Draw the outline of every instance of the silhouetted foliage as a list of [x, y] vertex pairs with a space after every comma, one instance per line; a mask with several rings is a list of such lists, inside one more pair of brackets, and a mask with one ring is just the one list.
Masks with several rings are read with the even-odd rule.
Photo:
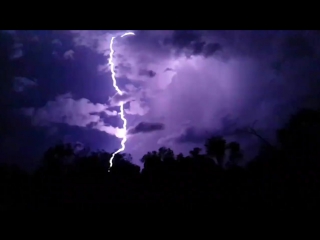
[[126, 153], [116, 154], [111, 172], [108, 172], [111, 154], [102, 150], [96, 151], [70, 144], [59, 144], [49, 149], [44, 153], [41, 166], [33, 173], [29, 174], [14, 166], [4, 165], [0, 166], [0, 209], [21, 208], [37, 209], [47, 207], [63, 207], [72, 204], [87, 207], [97, 207], [113, 203], [152, 203], [165, 204], [174, 203], [182, 205], [200, 203], [208, 203], [212, 206], [222, 206], [217, 204], [226, 203], [230, 206], [246, 206], [258, 203], [270, 206], [280, 203], [285, 203], [292, 206], [296, 203], [308, 203], [308, 206], [316, 206], [320, 188], [319, 180], [320, 166], [320, 111], [304, 109], [292, 116], [289, 122], [281, 129], [277, 130], [278, 144], [272, 148], [270, 144], [262, 144], [258, 156], [243, 167], [239, 167], [239, 163], [243, 160], [243, 152], [238, 142], [228, 142], [221, 136], [211, 136], [204, 144], [204, 150], [198, 147], [191, 150], [187, 156], [181, 153], [176, 155], [171, 148], [162, 147], [157, 150], [146, 153], [141, 160], [144, 166], [141, 172], [139, 166], [133, 164], [131, 155]]

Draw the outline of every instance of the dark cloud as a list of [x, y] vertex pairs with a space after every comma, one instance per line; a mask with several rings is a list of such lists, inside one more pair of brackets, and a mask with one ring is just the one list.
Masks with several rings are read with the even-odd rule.
[[[3, 139], [8, 136], [10, 136], [20, 127], [15, 124], [17, 124], [16, 119], [20, 124], [19, 117], [12, 114], [12, 107], [15, 103], [14, 94], [11, 93], [15, 90], [12, 87], [15, 83], [14, 79], [15, 75], [14, 69], [12, 65], [13, 62], [11, 57], [14, 51], [13, 47], [15, 43], [15, 31], [0, 31], [0, 77], [1, 75], [0, 84], [0, 105], [1, 111], [0, 126], [0, 130]], [[0, 145], [0, 150], [4, 150], [3, 149]]]
[[[23, 44], [21, 43], [19, 37], [18, 39], [17, 31], [13, 30], [2, 30], [0, 34], [0, 38], [1, 38], [0, 42], [2, 50], [4, 50], [4, 54], [9, 54], [9, 58], [7, 59], [14, 60], [21, 58], [23, 55], [24, 54], [22, 48], [23, 48]], [[2, 49], [5, 48], [6, 48], [6, 50]]]
[[180, 143], [188, 143], [186, 142], [193, 143], [202, 143], [204, 142], [206, 138], [208, 138], [210, 134], [209, 132], [205, 130], [201, 130], [194, 127], [187, 127], [182, 133], [182, 134], [175, 139], [175, 142]]
[[222, 46], [218, 43], [210, 43], [208, 44], [204, 47], [203, 52], [202, 50], [204, 56], [207, 57], [211, 56], [217, 52], [217, 51], [222, 50]]
[[167, 68], [163, 71], [165, 72], [170, 71], [175, 71], [171, 68]]
[[285, 59], [292, 58], [290, 59], [309, 57], [313, 57], [315, 53], [315, 48], [311, 44], [306, 37], [306, 36], [298, 34], [294, 34], [296, 35], [289, 36], [285, 39], [282, 45], [283, 53]]
[[145, 133], [150, 132], [162, 130], [164, 129], [164, 124], [160, 123], [155, 123], [141, 122], [133, 128], [129, 130], [129, 134]]
[[157, 73], [151, 70], [141, 69], [140, 68], [139, 75], [143, 76], [147, 76], [151, 78], [155, 76], [156, 74]]
[[199, 32], [190, 30], [184, 31], [186, 30], [176, 30], [178, 31], [174, 31], [174, 32], [171, 39], [166, 39], [166, 43], [171, 43], [172, 45], [173, 46], [179, 48], [188, 48], [192, 42], [199, 42], [201, 39], [201, 34], [200, 36]]
[[249, 125], [247, 126], [240, 126], [237, 119], [233, 119], [228, 116], [226, 116], [221, 119], [221, 123], [219, 127], [215, 129], [213, 128], [204, 128], [201, 126], [187, 126], [182, 129], [179, 133], [175, 133], [171, 135], [165, 137], [158, 140], [158, 144], [169, 143], [186, 143], [203, 144], [207, 138], [211, 136], [215, 136], [230, 137], [237, 138], [249, 135], [248, 130]]
[[187, 57], [200, 55], [207, 57], [213, 56], [217, 51], [222, 50], [222, 47], [220, 43], [204, 41], [203, 39], [202, 32], [200, 31], [188, 31], [181, 30], [177, 31], [174, 31], [174, 32], [170, 38], [165, 39], [164, 44], [168, 45], [175, 49], [178, 55], [179, 54], [184, 53]]
[[23, 77], [15, 77], [14, 80], [14, 91], [19, 92], [23, 92], [26, 88], [33, 87], [37, 86], [37, 81], [35, 80], [31, 80], [27, 78]]
[[204, 49], [206, 43], [202, 41], [200, 42], [195, 42], [190, 46], [194, 49], [193, 50], [192, 54], [194, 55], [198, 55], [202, 53]]
[[290, 62], [301, 59], [307, 60], [305, 59], [311, 58], [318, 59], [319, 63], [319, 57], [317, 54], [317, 50], [312, 40], [312, 34], [305, 32], [296, 32], [291, 35], [285, 36], [281, 42], [280, 47], [280, 57], [274, 62], [273, 62], [271, 67], [275, 70], [277, 74], [281, 73], [285, 65]]
[[251, 127], [249, 126], [246, 127], [238, 128], [232, 128], [234, 127], [229, 128], [213, 130], [208, 130], [200, 129], [196, 127], [188, 127], [183, 130], [180, 136], [179, 134], [170, 140], [173, 141], [177, 143], [192, 143], [203, 144], [208, 137], [212, 136], [233, 137], [239, 138], [238, 137], [248, 136], [249, 134], [248, 127]]

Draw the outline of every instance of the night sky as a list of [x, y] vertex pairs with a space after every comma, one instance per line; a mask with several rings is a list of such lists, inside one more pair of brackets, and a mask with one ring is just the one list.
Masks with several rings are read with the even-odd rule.
[[20, 31], [8, 30], [0, 32], [1, 119], [0, 162], [14, 163], [31, 170], [38, 165], [41, 154], [49, 147], [61, 141], [74, 143], [78, 142], [93, 149], [102, 149], [112, 152], [120, 147], [122, 121], [117, 115], [120, 100], [126, 101], [125, 110], [128, 126], [127, 152], [132, 154], [134, 163], [141, 165], [139, 159], [148, 151], [155, 150], [162, 146], [170, 147], [177, 153], [187, 153], [194, 147], [198, 146], [202, 147], [205, 140], [211, 134], [223, 135], [227, 140], [235, 140], [240, 142], [245, 151], [245, 162], [255, 155], [259, 139], [240, 130], [254, 125], [256, 131], [273, 143], [275, 130], [283, 125], [291, 114], [303, 107], [319, 108], [320, 90], [319, 86], [320, 74], [320, 35], [318, 31], [229, 31], [216, 30], [212, 31], [150, 31], [132, 30], [136, 35], [123, 38], [116, 38], [114, 46], [118, 85], [126, 93], [122, 96], [117, 95], [113, 87], [108, 59], [110, 51], [109, 46], [111, 37], [118, 36], [128, 31], [51, 31]]

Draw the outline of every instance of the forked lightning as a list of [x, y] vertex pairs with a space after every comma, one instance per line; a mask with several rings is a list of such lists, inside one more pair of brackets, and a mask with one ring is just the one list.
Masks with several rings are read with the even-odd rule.
[[[123, 126], [122, 128], [123, 134], [121, 142], [121, 148], [120, 148], [112, 154], [112, 155], [109, 161], [110, 165], [109, 168], [109, 172], [113, 164], [113, 160], [116, 154], [117, 154], [125, 150], [125, 144], [127, 140], [126, 134], [127, 130], [127, 121], [124, 114], [124, 102], [121, 101], [120, 104], [120, 116], [123, 122]], [[117, 84], [115, 69], [115, 68], [113, 60], [114, 51], [113, 47], [114, 41], [116, 38], [117, 37], [112, 37], [110, 43], [110, 52], [109, 63], [111, 71], [111, 75], [113, 83], [113, 86], [118, 94], [121, 95], [123, 95], [123, 93], [119, 88]], [[129, 32], [122, 35], [121, 34], [121, 38], [130, 35], [136, 35], [132, 32]]]

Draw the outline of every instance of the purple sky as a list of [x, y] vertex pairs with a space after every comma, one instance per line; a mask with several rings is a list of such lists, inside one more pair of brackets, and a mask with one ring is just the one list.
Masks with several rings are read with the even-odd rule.
[[[254, 154], [252, 147], [259, 141], [250, 135], [245, 136], [237, 134], [237, 129], [250, 126], [256, 120], [255, 129], [264, 136], [272, 141], [274, 131], [286, 121], [289, 115], [301, 107], [317, 107], [319, 102], [320, 55], [319, 32], [313, 31], [140, 31], [131, 30], [137, 35], [116, 39], [114, 45], [118, 84], [121, 90], [127, 93], [122, 97], [115, 95], [108, 65], [109, 45], [112, 36], [119, 36], [127, 31], [80, 31], [45, 31], [4, 32], [13, 38], [8, 64], [15, 66], [10, 76], [13, 83], [14, 101], [14, 109], [25, 117], [20, 122], [29, 122], [30, 126], [26, 126], [20, 133], [38, 131], [41, 141], [50, 143], [57, 139], [82, 142], [94, 148], [103, 148], [111, 152], [120, 146], [121, 120], [117, 115], [119, 99], [127, 101], [125, 108], [129, 131], [126, 151], [133, 155], [135, 163], [139, 163], [142, 154], [165, 145], [179, 152], [187, 153], [193, 147], [202, 145], [208, 134], [215, 133], [224, 135], [229, 140], [239, 140], [247, 152], [247, 159]], [[11, 142], [26, 141], [14, 137]]]

